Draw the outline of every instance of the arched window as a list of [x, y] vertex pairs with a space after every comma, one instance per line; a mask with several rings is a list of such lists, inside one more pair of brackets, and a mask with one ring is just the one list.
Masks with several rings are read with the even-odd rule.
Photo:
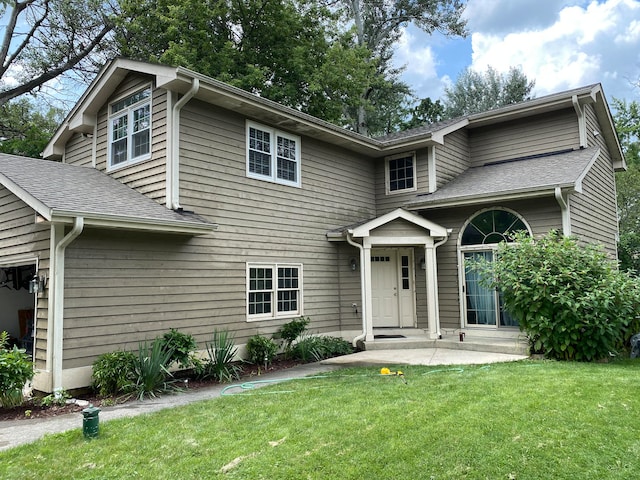
[[503, 308], [501, 296], [495, 291], [489, 289], [482, 285], [478, 272], [469, 267], [469, 262], [482, 258], [488, 261], [493, 261], [496, 245], [502, 241], [513, 242], [513, 232], [524, 231], [531, 234], [530, 230], [523, 219], [514, 212], [503, 209], [494, 209], [480, 212], [471, 218], [463, 228], [460, 241], [462, 292], [462, 307], [465, 326], [483, 326], [496, 328], [503, 327], [515, 327], [519, 324]]

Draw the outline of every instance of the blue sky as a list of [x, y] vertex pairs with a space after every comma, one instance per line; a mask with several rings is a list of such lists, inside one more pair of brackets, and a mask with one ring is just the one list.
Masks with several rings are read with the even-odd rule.
[[396, 65], [407, 65], [402, 78], [411, 86], [418, 97], [441, 98], [445, 87], [453, 83], [461, 71], [468, 67], [484, 72], [489, 64], [500, 72], [507, 72], [511, 66], [520, 66], [528, 78], [536, 81], [535, 95], [539, 96], [600, 82], [609, 101], [613, 98], [640, 101], [640, 89], [630, 82], [640, 83], [640, 0], [468, 0], [465, 12], [470, 34], [467, 38], [445, 38], [439, 35], [429, 36], [412, 27], [406, 29], [396, 52]]

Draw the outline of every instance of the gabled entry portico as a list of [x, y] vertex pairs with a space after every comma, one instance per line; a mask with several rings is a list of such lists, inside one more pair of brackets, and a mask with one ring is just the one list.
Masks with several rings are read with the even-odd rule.
[[339, 232], [328, 235], [329, 240], [345, 240], [360, 251], [360, 274], [362, 305], [362, 333], [354, 340], [374, 341], [373, 327], [416, 327], [415, 299], [416, 295], [414, 284], [415, 276], [423, 273], [421, 268], [414, 272], [415, 257], [424, 258], [424, 273], [426, 277], [427, 323], [428, 336], [432, 339], [437, 339], [439, 332], [438, 296], [436, 248], [447, 240], [449, 233], [445, 228], [432, 222], [417, 214], [401, 209], [396, 209], [386, 214], [356, 226], [347, 227]]

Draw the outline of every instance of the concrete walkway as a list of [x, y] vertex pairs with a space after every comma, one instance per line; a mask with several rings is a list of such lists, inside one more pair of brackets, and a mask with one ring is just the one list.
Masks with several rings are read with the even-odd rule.
[[[483, 364], [521, 360], [528, 357], [521, 355], [433, 348], [423, 349], [389, 350], [366, 351], [326, 360], [319, 363], [307, 364], [252, 378], [255, 380], [279, 382], [294, 378], [316, 375], [343, 367], [352, 366], [363, 366], [438, 365]], [[74, 413], [47, 418], [9, 421], [0, 422], [0, 450], [4, 450], [35, 441], [46, 435], [82, 428], [82, 413]], [[101, 422], [125, 417], [129, 417], [219, 397], [222, 391], [230, 385], [226, 384], [162, 397], [102, 408], [99, 417]]]

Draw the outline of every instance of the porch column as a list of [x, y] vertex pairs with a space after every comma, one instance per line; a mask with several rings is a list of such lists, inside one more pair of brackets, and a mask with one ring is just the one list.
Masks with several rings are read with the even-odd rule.
[[366, 321], [366, 333], [365, 342], [374, 340], [373, 328], [372, 301], [372, 290], [371, 292], [372, 285], [371, 262], [371, 245], [368, 238], [365, 238], [363, 252], [364, 256], [363, 263], [365, 287], [364, 291], [366, 296], [363, 300], [365, 303], [364, 313]]
[[425, 244], [425, 254], [427, 302], [428, 335], [430, 339], [437, 339], [440, 330], [439, 317], [438, 296], [436, 251], [432, 239], [429, 243]]

